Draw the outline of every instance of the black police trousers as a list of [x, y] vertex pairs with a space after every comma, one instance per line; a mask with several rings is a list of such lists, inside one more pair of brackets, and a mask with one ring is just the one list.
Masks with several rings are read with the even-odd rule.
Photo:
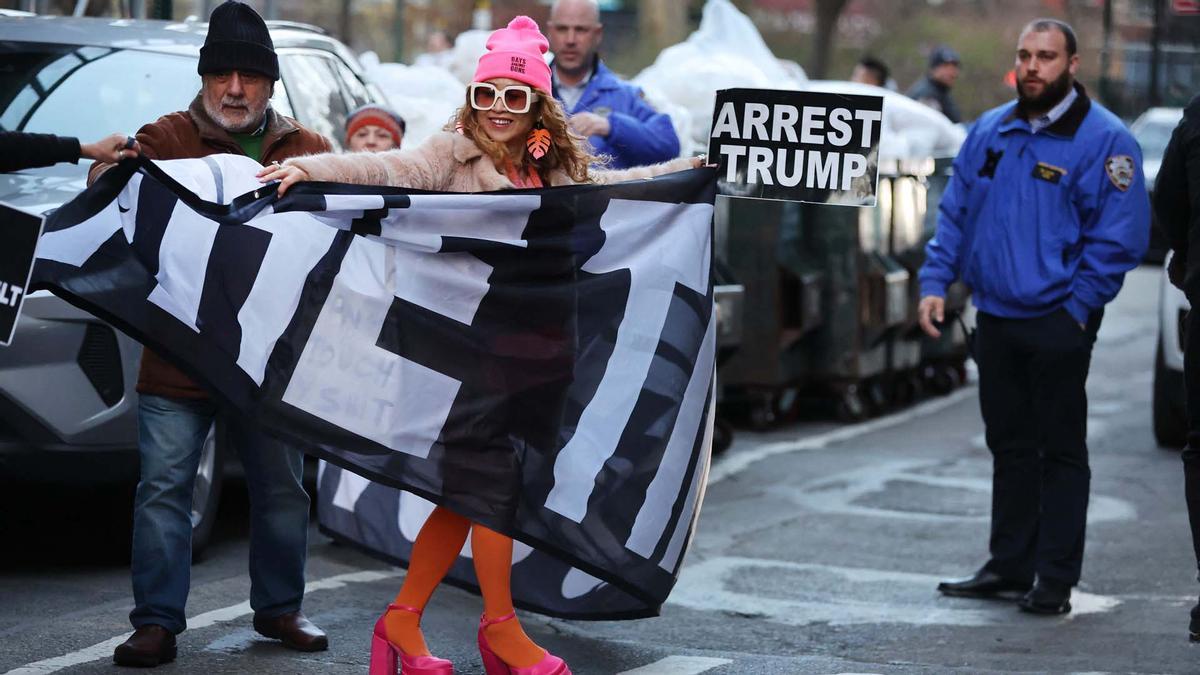
[[1200, 568], [1200, 304], [1192, 304], [1193, 310], [1189, 311], [1185, 326], [1185, 395], [1188, 425], [1187, 442], [1182, 454], [1185, 483], [1185, 495], [1192, 534], [1192, 538], [1198, 566]]
[[1035, 579], [1072, 587], [1080, 580], [1090, 483], [1087, 443], [1087, 399], [1085, 387], [1093, 346], [1104, 311], [1095, 311], [1084, 329], [1063, 309], [1048, 315], [1030, 319], [1012, 319], [979, 313], [973, 352], [979, 370], [979, 393], [987, 444], [993, 456], [993, 483], [989, 570], [1015, 582], [1032, 583]]

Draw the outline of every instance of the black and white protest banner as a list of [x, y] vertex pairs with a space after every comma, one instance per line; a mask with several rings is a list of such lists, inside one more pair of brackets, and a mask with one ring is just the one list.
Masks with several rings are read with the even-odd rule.
[[51, 216], [39, 246], [34, 281], [133, 336], [209, 387], [223, 402], [342, 470], [324, 471], [321, 488], [342, 517], [364, 516], [356, 525], [332, 526], [332, 531], [372, 530], [353, 539], [384, 555], [403, 558], [417, 517], [393, 498], [385, 519], [368, 514], [363, 498], [397, 487], [510, 535], [532, 548], [513, 573], [518, 605], [558, 616], [614, 618], [655, 615], [673, 585], [696, 520], [708, 465], [712, 423], [715, 319], [710, 271], [715, 172], [698, 169], [644, 181], [480, 194], [450, 194], [331, 184], [299, 184], [280, 200], [254, 178], [258, 165], [243, 157], [223, 156], [166, 162], [126, 161]]
[[720, 166], [718, 190], [728, 196], [855, 206], [875, 206], [878, 171], [878, 155], [883, 103], [883, 97], [816, 92], [751, 89], [718, 90], [707, 156]]
[[10, 344], [19, 318], [32, 272], [35, 253], [44, 223], [44, 219], [7, 204], [0, 202], [0, 222], [5, 244], [0, 247], [0, 345], [6, 346]]

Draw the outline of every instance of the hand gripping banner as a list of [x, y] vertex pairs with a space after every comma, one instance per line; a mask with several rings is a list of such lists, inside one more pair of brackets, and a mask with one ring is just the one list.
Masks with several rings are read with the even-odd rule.
[[[328, 531], [402, 563], [432, 502], [518, 539], [512, 580], [518, 606], [556, 616], [604, 619], [655, 616], [673, 586], [698, 515], [708, 468], [714, 398], [715, 319], [710, 268], [715, 172], [704, 168], [637, 182], [474, 194], [431, 193], [370, 186], [301, 183], [281, 199], [254, 178], [258, 165], [243, 157], [225, 155], [193, 160], [124, 162], [50, 217], [38, 247], [33, 286], [46, 288], [131, 335], [202, 383], [234, 410], [333, 465], [321, 472], [322, 523]], [[450, 580], [472, 586], [470, 566], [460, 562]]]

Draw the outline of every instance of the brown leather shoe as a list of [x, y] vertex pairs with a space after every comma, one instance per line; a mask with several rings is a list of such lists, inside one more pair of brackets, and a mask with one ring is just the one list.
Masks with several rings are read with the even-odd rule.
[[176, 637], [172, 632], [159, 625], [148, 624], [137, 628], [127, 640], [115, 648], [113, 656], [114, 663], [121, 666], [142, 667], [153, 667], [174, 661], [177, 654]]
[[328, 642], [326, 634], [319, 628], [306, 618], [302, 612], [297, 611], [291, 613], [269, 618], [255, 615], [253, 622], [254, 629], [260, 634], [266, 637], [280, 640], [284, 646], [297, 651], [310, 652], [323, 651], [328, 649]]

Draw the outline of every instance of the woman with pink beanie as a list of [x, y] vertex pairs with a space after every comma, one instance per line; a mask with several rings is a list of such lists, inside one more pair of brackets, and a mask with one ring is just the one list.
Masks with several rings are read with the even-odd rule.
[[[591, 155], [586, 139], [569, 132], [564, 111], [551, 93], [551, 71], [544, 58], [550, 44], [532, 19], [521, 15], [490, 36], [463, 105], [445, 129], [414, 150], [344, 155], [326, 154], [298, 158], [265, 169], [258, 175], [262, 181], [279, 180], [280, 195], [298, 181], [324, 181], [396, 186], [438, 191], [471, 192], [633, 180], [700, 166], [702, 160], [689, 158], [619, 172], [592, 169], [600, 159]], [[470, 535], [473, 561], [484, 603], [477, 641], [487, 675], [570, 675], [563, 660], [548, 653], [527, 637], [514, 613], [510, 584], [513, 540], [439, 505], [427, 520], [414, 543], [407, 575], [398, 595], [375, 626], [370, 674], [394, 675], [398, 660], [404, 675], [453, 675], [451, 662], [431, 656], [419, 627], [421, 613]], [[448, 470], [443, 495], [453, 490], [485, 492], [487, 487], [471, 481], [469, 467], [455, 464], [458, 477]], [[515, 472], [520, 470], [516, 449], [507, 447]], [[515, 505], [488, 505], [503, 514]]]

